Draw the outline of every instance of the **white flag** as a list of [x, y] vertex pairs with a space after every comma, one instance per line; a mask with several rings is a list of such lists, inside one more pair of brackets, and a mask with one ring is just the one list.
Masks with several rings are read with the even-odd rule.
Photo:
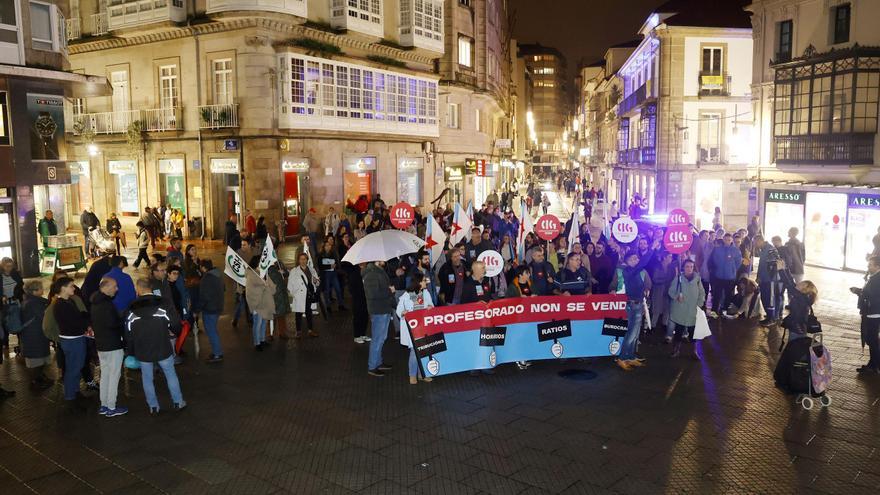
[[532, 219], [528, 212], [524, 199], [521, 199], [521, 205], [522, 215], [520, 221], [520, 227], [517, 242], [517, 256], [519, 261], [522, 262], [525, 254], [525, 239], [528, 233], [534, 232], [534, 229]]
[[250, 266], [230, 247], [227, 247], [224, 272], [227, 275], [237, 283], [243, 286], [246, 286], [246, 273]]
[[468, 238], [473, 225], [472, 219], [467, 216], [459, 203], [456, 203], [455, 206], [453, 223], [451, 228], [450, 239], [450, 244], [454, 246], [463, 240]]
[[259, 274], [261, 278], [265, 278], [269, 268], [276, 263], [277, 263], [278, 259], [270, 236], [267, 236], [264, 248], [263, 249], [259, 264]]
[[308, 259], [308, 266], [314, 270], [314, 266], [311, 253], [310, 251], [309, 242], [308, 238], [304, 238], [303, 245], [303, 253], [307, 255]]
[[574, 243], [579, 243], [579, 217], [578, 212], [576, 207], [572, 214], [572, 217], [570, 229], [568, 237], [568, 252], [565, 254], [569, 254], [572, 252]]
[[428, 223], [427, 227], [425, 248], [427, 248], [430, 256], [430, 262], [432, 267], [437, 261], [442, 253], [445, 242], [447, 237], [433, 215], [429, 213], [428, 218]]

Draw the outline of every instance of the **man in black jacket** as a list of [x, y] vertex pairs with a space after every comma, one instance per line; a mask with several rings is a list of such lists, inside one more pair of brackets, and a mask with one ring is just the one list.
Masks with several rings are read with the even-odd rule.
[[477, 261], [471, 265], [472, 275], [464, 280], [463, 285], [461, 299], [461, 304], [471, 303], [481, 301], [489, 303], [492, 299], [492, 296], [496, 291], [495, 285], [492, 279], [485, 277], [485, 266], [483, 262]]
[[199, 292], [198, 307], [193, 311], [200, 313], [204, 324], [204, 328], [212, 348], [212, 353], [208, 359], [209, 364], [223, 361], [223, 352], [217, 327], [219, 316], [223, 311], [225, 287], [222, 273], [219, 268], [215, 268], [211, 260], [204, 259], [199, 262], [199, 268], [202, 275], [199, 285]]
[[861, 316], [861, 338], [863, 343], [869, 347], [869, 362], [856, 370], [861, 374], [875, 374], [880, 373], [880, 277], [876, 274], [880, 273], [880, 257], [874, 256], [868, 260], [868, 272], [866, 276], [866, 282], [863, 288], [852, 287], [851, 291], [859, 296], [858, 305]]
[[465, 260], [468, 265], [476, 261], [480, 254], [481, 254], [485, 251], [494, 249], [490, 241], [482, 239], [482, 232], [479, 228], [475, 227], [471, 229], [471, 239], [465, 246]]
[[467, 273], [467, 267], [462, 259], [461, 250], [457, 247], [451, 247], [448, 252], [449, 259], [441, 268], [438, 276], [440, 287], [439, 300], [441, 304], [457, 304], [461, 295], [462, 285]]
[[171, 330], [171, 320], [163, 305], [161, 298], [153, 294], [150, 281], [146, 279], [139, 279], [136, 284], [138, 297], [131, 305], [125, 321], [125, 334], [128, 354], [132, 355], [139, 360], [144, 391], [151, 415], [158, 415], [160, 408], [153, 381], [154, 365], [158, 364], [165, 377], [175, 410], [180, 410], [186, 407], [186, 403], [183, 399], [174, 365], [174, 354], [170, 339], [172, 335]]
[[101, 368], [100, 395], [101, 406], [98, 413], [107, 417], [123, 415], [127, 413], [129, 409], [116, 405], [118, 386], [124, 358], [123, 323], [122, 319], [114, 305], [113, 298], [118, 290], [116, 279], [104, 276], [100, 281], [98, 291], [92, 294], [90, 314], [95, 343]]

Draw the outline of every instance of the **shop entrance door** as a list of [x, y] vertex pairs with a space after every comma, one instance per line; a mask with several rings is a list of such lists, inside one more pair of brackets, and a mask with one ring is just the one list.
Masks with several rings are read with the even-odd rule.
[[225, 216], [227, 219], [234, 214], [238, 216], [239, 225], [242, 221], [240, 207], [240, 188], [237, 186], [231, 186], [226, 188], [226, 212]]
[[308, 203], [309, 193], [309, 175], [299, 172], [285, 172], [284, 210], [286, 217], [286, 236], [297, 235], [300, 231], [300, 226], [305, 213], [309, 207]]
[[14, 247], [14, 223], [15, 216], [12, 202], [12, 198], [0, 198], [0, 258], [8, 257], [14, 259], [13, 253]]
[[242, 226], [243, 220], [241, 217], [241, 190], [238, 173], [222, 173], [214, 172], [211, 177], [212, 195], [212, 208], [213, 234], [214, 238], [223, 239], [225, 231], [225, 224], [233, 214], [238, 215], [238, 226]]

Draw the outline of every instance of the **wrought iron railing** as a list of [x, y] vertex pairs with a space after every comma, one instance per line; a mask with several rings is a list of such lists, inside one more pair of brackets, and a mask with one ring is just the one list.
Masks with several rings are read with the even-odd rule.
[[853, 133], [849, 134], [833, 134], [790, 136], [774, 136], [774, 151], [776, 164], [809, 164], [870, 165], [874, 164], [874, 133]]

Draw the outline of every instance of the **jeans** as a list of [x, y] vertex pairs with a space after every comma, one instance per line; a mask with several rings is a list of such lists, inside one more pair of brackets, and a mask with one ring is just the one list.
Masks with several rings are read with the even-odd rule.
[[156, 393], [153, 379], [154, 371], [154, 366], [157, 364], [162, 370], [174, 405], [185, 405], [174, 366], [174, 358], [173, 354], [157, 363], [146, 362], [141, 362], [140, 366], [142, 378], [142, 383], [147, 403], [151, 410], [160, 408]]
[[237, 322], [242, 312], [246, 314], [250, 313], [245, 294], [243, 293], [236, 293], [235, 298], [236, 301], [233, 316], [233, 322]]
[[636, 356], [636, 349], [644, 315], [644, 302], [640, 301], [628, 301], [626, 306], [627, 318], [627, 332], [624, 338], [621, 350], [620, 360], [633, 360]]
[[329, 309], [331, 301], [331, 292], [336, 292], [337, 302], [339, 307], [344, 306], [343, 301], [343, 293], [338, 274], [336, 271], [325, 271], [321, 274], [323, 275], [322, 285], [326, 303]]
[[63, 376], [64, 400], [75, 400], [79, 390], [80, 376], [79, 370], [84, 367], [86, 359], [86, 337], [83, 336], [70, 339], [66, 338], [59, 338], [59, 343], [64, 352], [65, 362], [65, 372]]
[[415, 353], [414, 348], [410, 348], [409, 359], [408, 363], [409, 369], [409, 377], [416, 377], [420, 375], [419, 370], [417, 357]]
[[121, 375], [124, 353], [125, 352], [121, 349], [110, 351], [98, 351], [98, 355], [101, 368], [100, 393], [100, 399], [101, 405], [110, 409], [115, 409], [118, 390], [118, 384]]
[[387, 337], [388, 328], [392, 318], [391, 312], [386, 314], [377, 314], [371, 315], [372, 339], [370, 343], [368, 363], [368, 369], [372, 370], [376, 369], [383, 364], [382, 351], [384, 343]]
[[212, 354], [215, 356], [223, 356], [223, 352], [217, 327], [218, 324], [219, 314], [211, 314], [202, 312], [202, 315], [205, 331], [209, 340], [212, 350]]
[[759, 288], [761, 301], [766, 313], [766, 318], [770, 320], [775, 320], [781, 313], [784, 305], [783, 300], [783, 291], [781, 285], [775, 282], [759, 282]]
[[256, 311], [253, 315], [253, 323], [252, 327], [253, 337], [253, 342], [256, 347], [265, 341], [266, 330], [267, 320], [263, 319]]

